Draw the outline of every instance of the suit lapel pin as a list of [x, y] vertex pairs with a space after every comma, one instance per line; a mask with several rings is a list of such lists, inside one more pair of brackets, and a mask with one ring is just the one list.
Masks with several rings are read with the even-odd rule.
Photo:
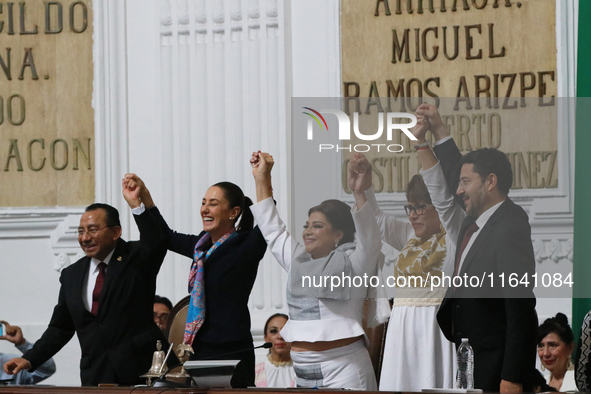
[[117, 261], [122, 261], [122, 257], [120, 255], [118, 258], [117, 256]]

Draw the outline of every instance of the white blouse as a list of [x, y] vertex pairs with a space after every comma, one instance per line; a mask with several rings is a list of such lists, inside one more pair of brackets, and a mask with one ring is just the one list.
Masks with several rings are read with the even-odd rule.
[[[341, 300], [321, 298], [317, 299], [318, 307], [318, 314], [314, 320], [300, 320], [292, 315], [280, 333], [286, 342], [301, 341], [309, 342], [324, 341], [331, 341], [364, 335], [362, 324], [363, 305], [369, 289], [364, 286], [352, 286], [350, 300]], [[272, 198], [268, 198], [250, 207], [259, 227], [269, 246], [271, 252], [282, 267], [289, 273], [293, 260], [308, 261], [312, 259], [303, 246], [289, 234], [284, 223], [279, 216]], [[362, 278], [365, 274], [369, 277], [377, 274], [378, 262], [381, 257], [381, 235], [372, 211], [366, 205], [360, 210], [351, 210], [356, 229], [356, 249], [347, 253], [352, 265], [352, 280], [354, 284], [354, 277]], [[288, 293], [288, 304], [290, 298]]]

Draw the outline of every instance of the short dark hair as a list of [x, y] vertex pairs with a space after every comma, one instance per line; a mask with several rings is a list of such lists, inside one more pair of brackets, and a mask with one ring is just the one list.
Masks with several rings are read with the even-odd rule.
[[470, 152], [463, 156], [461, 160], [461, 165], [468, 164], [473, 164], [473, 171], [479, 174], [483, 182], [485, 181], [489, 174], [495, 174], [497, 178], [497, 187], [500, 193], [506, 196], [508, 194], [513, 182], [513, 173], [510, 161], [504, 152], [491, 148], [482, 148]]
[[117, 209], [107, 204], [101, 203], [94, 203], [86, 207], [85, 212], [93, 211], [101, 209], [105, 210], [106, 214], [106, 225], [109, 227], [113, 227], [117, 226], [121, 227], [119, 216]]
[[240, 212], [236, 218], [235, 222], [240, 218], [237, 228], [236, 228], [238, 232], [249, 231], [253, 229], [254, 219], [249, 207], [253, 204], [250, 198], [245, 196], [241, 188], [235, 184], [230, 182], [225, 181], [212, 185], [223, 189], [225, 199], [229, 201], [230, 208], [238, 207], [240, 208]]
[[539, 326], [537, 336], [537, 344], [541, 343], [544, 338], [550, 333], [554, 333], [559, 336], [562, 341], [567, 345], [569, 345], [574, 342], [574, 338], [572, 330], [568, 323], [568, 320], [565, 314], [558, 312], [555, 317], [551, 318], [545, 320], [543, 324]]
[[154, 303], [159, 303], [164, 305], [170, 310], [174, 309], [173, 308], [171, 301], [168, 298], [155, 295]]
[[272, 320], [277, 317], [282, 317], [286, 319], [287, 320], [289, 320], [289, 318], [286, 314], [280, 313], [276, 313], [272, 315], [267, 319], [267, 320], [264, 327], [264, 333], [265, 337], [267, 335], [268, 327], [271, 321]]
[[420, 174], [415, 174], [411, 179], [407, 187], [406, 196], [408, 202], [417, 203], [424, 203], [432, 205], [432, 201], [428, 190], [423, 178]]
[[352, 242], [354, 241], [354, 235], [356, 231], [355, 226], [351, 212], [351, 207], [342, 201], [333, 199], [324, 201], [321, 204], [309, 209], [308, 216], [309, 216], [314, 212], [318, 212], [322, 213], [333, 228], [333, 230], [342, 231], [344, 234], [339, 243], [339, 246], [345, 243]]

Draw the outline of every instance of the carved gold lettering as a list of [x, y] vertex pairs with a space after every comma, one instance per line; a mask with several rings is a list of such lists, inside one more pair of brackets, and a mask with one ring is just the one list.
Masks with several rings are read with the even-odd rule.
[[11, 73], [11, 48], [6, 48], [6, 62], [0, 55], [0, 66], [2, 69], [7, 79], [8, 80], [12, 80]]
[[[423, 14], [423, 0], [418, 0], [418, 11], [416, 11], [420, 14]], [[429, 0], [429, 10], [432, 14], [433, 13], [435, 12], [434, 5], [434, 0]]]
[[27, 30], [25, 24], [26, 9], [25, 8], [25, 2], [19, 2], [20, 14], [19, 13], [20, 30], [20, 34], [23, 35], [31, 35], [38, 34], [38, 29], [37, 25], [34, 25], [33, 29], [28, 31]]
[[39, 78], [36, 69], [32, 51], [32, 48], [24, 48], [25, 52], [24, 58], [23, 61], [21, 68], [20, 74], [18, 78], [19, 80], [23, 80], [24, 78], [25, 69], [28, 67], [30, 68], [33, 81], [34, 80], [38, 80]]
[[400, 43], [396, 29], [393, 29], [393, 49], [392, 64], [397, 62], [396, 58], [398, 57], [398, 61], [402, 61], [403, 51], [404, 53], [404, 63], [411, 63], [410, 56], [409, 37], [410, 29], [405, 29], [402, 37], [402, 43]]
[[33, 154], [32, 150], [33, 144], [37, 143], [41, 145], [41, 150], [43, 151], [45, 147], [45, 140], [41, 138], [42, 139], [34, 139], [30, 141], [29, 142], [27, 146], [27, 151], [28, 167], [33, 171], [40, 171], [44, 166], [46, 161], [46, 157], [41, 157], [41, 163], [38, 165], [34, 165], [33, 162]]
[[79, 139], [75, 138], [73, 139], [74, 151], [74, 161], [73, 170], [79, 170], [79, 163], [78, 165], [79, 158], [79, 152], [80, 152], [87, 169], [90, 170], [91, 168], [91, 159], [90, 138], [85, 138], [87, 147], [86, 148], [86, 153]]
[[386, 16], [390, 16], [391, 14], [389, 6], [388, 0], [377, 0], [376, 5], [374, 16], [376, 16], [376, 17], [380, 15], [379, 12], [380, 3], [384, 3], [385, 14]]
[[425, 29], [422, 34], [422, 52], [423, 58], [427, 61], [431, 62], [437, 58], [439, 46], [438, 45], [434, 45], [432, 46], [433, 50], [433, 54], [432, 56], [428, 56], [427, 51], [427, 33], [432, 32], [433, 32], [436, 39], [438, 38], [438, 28], [436, 27], [430, 27], [426, 29]]
[[419, 62], [421, 60], [420, 55], [421, 46], [420, 45], [420, 28], [415, 28], [415, 54], [416, 54], [415, 58], [415, 62]]
[[[45, 34], [57, 34], [63, 32], [63, 8], [62, 4], [58, 1], [45, 1]], [[55, 8], [57, 18], [56, 27], [52, 29], [52, 7]]]
[[470, 110], [473, 108], [471, 104], [470, 97], [468, 90], [466, 79], [464, 76], [461, 76], [456, 96], [456, 102], [455, 100], [454, 110], [459, 110], [459, 102], [466, 102], [466, 109]]
[[497, 149], [501, 146], [501, 138], [502, 134], [501, 132], [502, 128], [501, 123], [501, 117], [499, 113], [490, 113], [488, 116], [488, 143], [489, 147]]
[[[469, 10], [470, 8], [468, 4], [467, 0], [462, 0], [463, 4], [463, 9], [465, 10]], [[457, 1], [459, 0], [453, 0], [452, 11], [452, 12], [456, 12], [457, 10]]]
[[473, 55], [471, 52], [474, 46], [474, 41], [470, 31], [474, 29], [478, 31], [479, 34], [481, 34], [481, 25], [480, 24], [476, 25], [469, 25], [465, 26], [466, 44], [466, 60], [482, 59], [482, 49], [478, 49], [477, 55]]
[[535, 189], [540, 188], [545, 188], [545, 180], [542, 176], [541, 183], [538, 183], [538, 174], [541, 169], [541, 157], [544, 152], [528, 152], [528, 154], [530, 161], [531, 188]]
[[[448, 60], [452, 60], [456, 59], [459, 53], [459, 30], [460, 26], [453, 26], [454, 32], [454, 36], [453, 40], [454, 44], [454, 50], [453, 55], [449, 56], [447, 50], [447, 28], [448, 27], [444, 26], [442, 27], [443, 33], [443, 51], [445, 56]], [[442, 12], [444, 12], [443, 9]]]
[[[456, 130], [456, 137], [454, 138], [460, 151], [469, 150], [473, 150], [470, 142], [469, 133], [471, 128], [470, 125], [470, 118], [466, 115], [461, 115], [457, 114], [456, 118], [458, 126]], [[463, 144], [464, 139], [466, 143], [465, 148]]]
[[[520, 91], [521, 103], [521, 107], [526, 107], [526, 102], [525, 95], [527, 90], [532, 90], [535, 88], [536, 82], [536, 77], [534, 73], [532, 72], [523, 72], [519, 73], [520, 77]], [[530, 83], [526, 84], [525, 78], [529, 76], [530, 78]]]
[[[475, 8], [480, 10], [485, 8], [487, 4], [487, 0], [472, 0], [472, 4]], [[478, 2], [481, 1], [481, 3]]]
[[488, 26], [489, 50], [489, 58], [491, 58], [504, 57], [506, 52], [506, 48], [503, 46], [500, 53], [494, 53], [494, 32], [493, 34], [494, 24], [489, 22]]
[[553, 179], [554, 170], [555, 164], [556, 166], [557, 151], [552, 151], [548, 152], [545, 152], [545, 156], [544, 160], [549, 160], [546, 179], [546, 184], [548, 188], [557, 188], [558, 186], [558, 179]]
[[544, 98], [546, 95], [547, 86], [544, 80], [544, 76], [550, 75], [552, 81], [556, 80], [555, 79], [555, 71], [545, 71], [541, 72], [538, 72], [538, 76], [539, 82], [538, 84], [539, 88], [538, 97], [539, 95], [538, 104], [540, 107], [547, 106], [553, 106], [555, 101], [555, 95], [551, 96], [551, 100], [548, 102], [544, 102]]
[[434, 81], [436, 85], [439, 89], [440, 85], [440, 77], [436, 77], [434, 78], [428, 78], [425, 82], [424, 86], [425, 92], [429, 97], [434, 97], [435, 99], [435, 106], [439, 108], [440, 102], [439, 96], [432, 91], [429, 87], [429, 84]]
[[[406, 94], [407, 106], [410, 111], [414, 112], [417, 108], [423, 101], [422, 99], [423, 95], [422, 82], [417, 78], [412, 78], [407, 82], [406, 87]], [[418, 105], [414, 106], [412, 101], [412, 97], [418, 97]], [[416, 89], [413, 89], [413, 82], [416, 86]]]
[[9, 171], [10, 163], [11, 159], [14, 159], [16, 163], [17, 169], [17, 171], [23, 171], [23, 168], [18, 147], [18, 140], [16, 139], [10, 139], [10, 144], [8, 154], [4, 171]]
[[486, 123], [486, 118], [485, 114], [473, 114], [472, 117], [472, 122], [476, 127], [476, 149], [479, 149], [483, 147], [482, 142], [482, 123]]
[[[88, 25], [88, 12], [87, 5], [82, 1], [76, 1], [70, 5], [69, 14], [69, 18], [70, 30], [76, 33], [82, 33], [87, 29]], [[76, 26], [75, 19], [76, 9], [78, 5], [81, 9], [82, 15], [82, 23], [81, 27], [77, 28]]]
[[[23, 96], [16, 94], [9, 97], [7, 101], [7, 117], [9, 121], [12, 125], [18, 126], [22, 125], [25, 120], [26, 114], [25, 102]], [[17, 99], [19, 103], [18, 107], [20, 107], [18, 111], [20, 116], [16, 121], [13, 109], [14, 107], [13, 105], [14, 99]]]
[[401, 99], [401, 104], [400, 111], [405, 113], [406, 109], [406, 105], [404, 97], [405, 97], [404, 86], [404, 79], [399, 79], [396, 88], [390, 79], [386, 81], [387, 88], [388, 104], [388, 112], [391, 112], [392, 107], [391, 106], [391, 98], [394, 98], [394, 101], [398, 101], [398, 97], [402, 98]]
[[[484, 94], [487, 98], [486, 103], [487, 108], [491, 108], [491, 96], [490, 91], [491, 83], [489, 75], [475, 75], [475, 109], [480, 109], [480, 102], [479, 98], [480, 94]], [[484, 87], [481, 87], [480, 82], [485, 81]]]
[[506, 78], [510, 78], [509, 86], [508, 86], [507, 90], [503, 104], [502, 109], [513, 109], [517, 108], [518, 103], [516, 99], [513, 104], [509, 105], [508, 103], [511, 96], [512, 89], [517, 75], [516, 73], [512, 74], [502, 74], [501, 77], [501, 83], [503, 83]]
[[[522, 176], [525, 183], [525, 188], [531, 188], [531, 183], [530, 168], [526, 163], [523, 156], [523, 152], [515, 152], [515, 167], [513, 170], [514, 175], [517, 179], [515, 183], [515, 189], [519, 189], [523, 188], [522, 181]], [[528, 164], [531, 162], [528, 159]]]
[[[510, 0], [505, 0], [505, 6], [507, 7], [511, 7], [512, 5]], [[493, 3], [493, 8], [498, 8], [499, 6], [499, 0], [495, 0], [494, 5]]]
[[10, 2], [7, 3], [8, 13], [8, 29], [7, 34], [9, 35], [13, 35], [15, 34], [14, 27], [14, 14], [13, 9], [14, 3]]
[[373, 182], [374, 191], [377, 193], [381, 193], [384, 188], [384, 178], [382, 172], [381, 172], [377, 163], [381, 162], [381, 158], [374, 158], [371, 163], [372, 165], [373, 170], [373, 174], [377, 177], [377, 182]]
[[[62, 170], [66, 168], [68, 164], [68, 146], [67, 142], [63, 139], [57, 139], [51, 142], [50, 149], [50, 162], [52, 167], [56, 170]], [[58, 157], [57, 153], [58, 149], [57, 146], [59, 142], [63, 146], [62, 150], [61, 161], [61, 166], [58, 162]]]
[[365, 114], [370, 114], [371, 113], [370, 108], [370, 106], [375, 105], [380, 113], [384, 112], [379, 98], [379, 94], [376, 81], [372, 81], [370, 85], [369, 100], [368, 98]]

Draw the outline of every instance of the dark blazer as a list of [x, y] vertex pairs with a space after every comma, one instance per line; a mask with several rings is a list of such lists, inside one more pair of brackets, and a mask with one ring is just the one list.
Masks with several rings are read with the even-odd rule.
[[[194, 344], [201, 341], [211, 344], [218, 344], [228, 342], [243, 342], [252, 343], [250, 314], [248, 307], [248, 300], [255, 281], [259, 263], [266, 251], [267, 244], [259, 229], [255, 227], [252, 231], [239, 232], [236, 236], [222, 243], [210, 256], [204, 264], [204, 272], [206, 311], [205, 321], [195, 337]], [[170, 229], [162, 216], [158, 212], [157, 221], [166, 237], [166, 245], [168, 249], [185, 256], [192, 260], [196, 244], [205, 232], [195, 235], [181, 234]]]
[[120, 238], [108, 265], [97, 317], [86, 310], [82, 298], [83, 285], [86, 279], [90, 264], [90, 257], [84, 257], [62, 271], [60, 279], [61, 285], [58, 301], [47, 329], [31, 350], [22, 355], [35, 369], [65, 346], [76, 332], [82, 351], [80, 365], [82, 385], [87, 386], [109, 383], [128, 385], [146, 382], [138, 376], [149, 371], [153, 353], [156, 349], [156, 341], [160, 339], [164, 347], [168, 347], [165, 337], [153, 321], [153, 307], [157, 275], [166, 253], [162, 234], [151, 218], [158, 208], [153, 208], [140, 215], [133, 215], [140, 230], [140, 241], [126, 242]]
[[[535, 299], [532, 289], [532, 275], [535, 271], [535, 262], [528, 217], [524, 210], [507, 197], [481, 230], [466, 256], [459, 276], [475, 276], [481, 279], [485, 275], [484, 287], [477, 289], [463, 288], [449, 289], [437, 315], [439, 325], [447, 338], [459, 345], [461, 338], [468, 338], [475, 354], [474, 368], [475, 388], [496, 392], [500, 391], [500, 380], [524, 384], [524, 390], [528, 390], [535, 367], [537, 319], [535, 309]], [[458, 150], [454, 142], [450, 140], [434, 149], [446, 173], [447, 183], [457, 185], [459, 178], [453, 179], [459, 172]], [[516, 274], [520, 281], [525, 274], [531, 284], [512, 288], [508, 283], [510, 274]], [[466, 228], [475, 220], [468, 216], [463, 223], [457, 243], [456, 260]], [[504, 288], [499, 277], [503, 272], [505, 276]], [[490, 273], [495, 281], [491, 287]]]
[[[267, 244], [259, 229], [256, 226], [253, 230], [240, 232], [232, 238], [222, 243], [207, 259], [204, 264], [205, 302], [206, 309], [204, 323], [197, 333], [192, 344], [194, 352], [190, 359], [240, 359], [230, 385], [235, 388], [254, 386], [255, 372], [255, 360], [248, 300], [255, 281], [259, 263], [266, 251]], [[170, 229], [162, 216], [158, 214], [157, 222], [165, 235], [167, 249], [193, 259], [195, 246], [205, 232], [195, 235], [181, 234]]]

